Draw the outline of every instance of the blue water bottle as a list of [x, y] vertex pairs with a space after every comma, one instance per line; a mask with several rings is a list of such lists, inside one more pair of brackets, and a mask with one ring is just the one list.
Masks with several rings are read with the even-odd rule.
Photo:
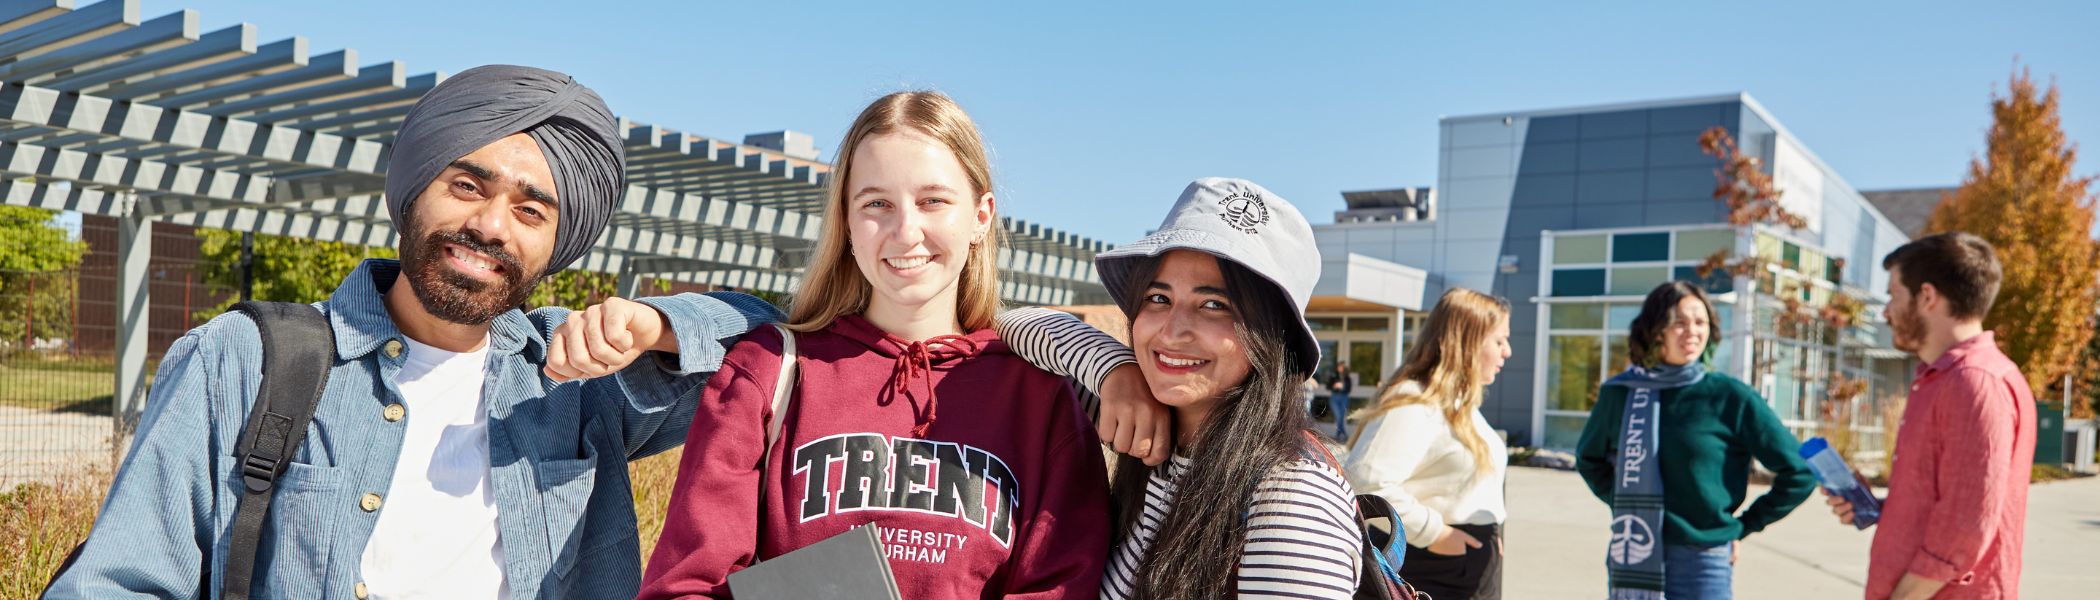
[[1861, 483], [1840, 455], [1831, 448], [1824, 438], [1816, 437], [1800, 445], [1799, 454], [1807, 463], [1825, 489], [1849, 502], [1853, 508], [1853, 524], [1862, 531], [1878, 522], [1880, 506], [1871, 489]]

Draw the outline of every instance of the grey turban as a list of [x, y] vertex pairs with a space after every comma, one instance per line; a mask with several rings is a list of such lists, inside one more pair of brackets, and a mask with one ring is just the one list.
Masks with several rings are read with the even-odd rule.
[[506, 136], [522, 132], [529, 134], [542, 150], [552, 170], [559, 205], [555, 248], [546, 273], [558, 272], [582, 256], [596, 243], [624, 192], [624, 152], [615, 118], [601, 97], [566, 74], [536, 68], [506, 65], [490, 65], [471, 68], [447, 79], [425, 94], [406, 116], [392, 144], [386, 175], [386, 200], [391, 219], [399, 225], [414, 199], [452, 162]]

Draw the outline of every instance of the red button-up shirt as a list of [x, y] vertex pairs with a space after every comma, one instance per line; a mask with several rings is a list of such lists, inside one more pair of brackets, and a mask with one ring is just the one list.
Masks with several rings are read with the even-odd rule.
[[2017, 598], [2027, 501], [2036, 437], [2036, 415], [2032, 392], [2017, 367], [1997, 347], [1989, 331], [1954, 346], [1932, 364], [1920, 366], [1903, 414], [1886, 501], [1872, 545], [1866, 598], [1888, 598], [1906, 572], [1948, 583], [1935, 598], [1984, 599]]

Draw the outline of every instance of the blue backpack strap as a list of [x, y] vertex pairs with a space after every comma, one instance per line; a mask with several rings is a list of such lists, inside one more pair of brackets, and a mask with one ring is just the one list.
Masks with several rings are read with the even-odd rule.
[[[1388, 549], [1396, 542], [1404, 539], [1404, 527], [1394, 515], [1394, 510], [1389, 502], [1381, 497], [1369, 494], [1359, 494], [1354, 497], [1354, 515], [1360, 535], [1362, 554], [1366, 557], [1360, 569], [1357, 589], [1353, 596], [1357, 600], [1416, 600], [1419, 594], [1397, 573], [1405, 555], [1388, 561]], [[1305, 433], [1308, 441], [1337, 473], [1344, 473], [1343, 467], [1317, 436], [1309, 431]], [[1379, 517], [1392, 522], [1392, 533], [1383, 533], [1368, 522]]]

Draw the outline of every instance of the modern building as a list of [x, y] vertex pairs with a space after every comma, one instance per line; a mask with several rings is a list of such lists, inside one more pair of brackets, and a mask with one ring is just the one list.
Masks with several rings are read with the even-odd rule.
[[[1725, 333], [1714, 367], [1753, 384], [1787, 423], [1805, 435], [1835, 421], [1866, 437], [1863, 448], [1877, 446], [1882, 401], [1907, 391], [1907, 358], [1889, 348], [1877, 307], [1887, 299], [1879, 258], [1909, 238], [1746, 93], [1719, 96], [1442, 118], [1436, 188], [1345, 193], [1350, 207], [1314, 230], [1327, 265], [1309, 316], [1324, 339], [1350, 359], [1377, 359], [1376, 368], [1354, 364], [1368, 383], [1397, 366], [1422, 315], [1445, 289], [1464, 286], [1510, 299], [1513, 355], [1483, 404], [1484, 415], [1516, 445], [1572, 448], [1602, 380], [1626, 367], [1625, 333], [1647, 291], [1673, 278], [1700, 282], [1712, 293]], [[1715, 126], [1725, 130], [1774, 177], [1784, 207], [1807, 218], [1806, 227], [1731, 226], [1726, 205], [1714, 198], [1717, 161], [1700, 150], [1699, 136]], [[1866, 302], [1868, 319], [1845, 330], [1781, 335], [1782, 293], [1818, 307], [1840, 292]], [[1700, 275], [1699, 265], [1718, 252], [1772, 261], [1752, 276]], [[1835, 375], [1868, 383], [1861, 403], [1826, 403]], [[1370, 281], [1387, 272], [1392, 282]]]

